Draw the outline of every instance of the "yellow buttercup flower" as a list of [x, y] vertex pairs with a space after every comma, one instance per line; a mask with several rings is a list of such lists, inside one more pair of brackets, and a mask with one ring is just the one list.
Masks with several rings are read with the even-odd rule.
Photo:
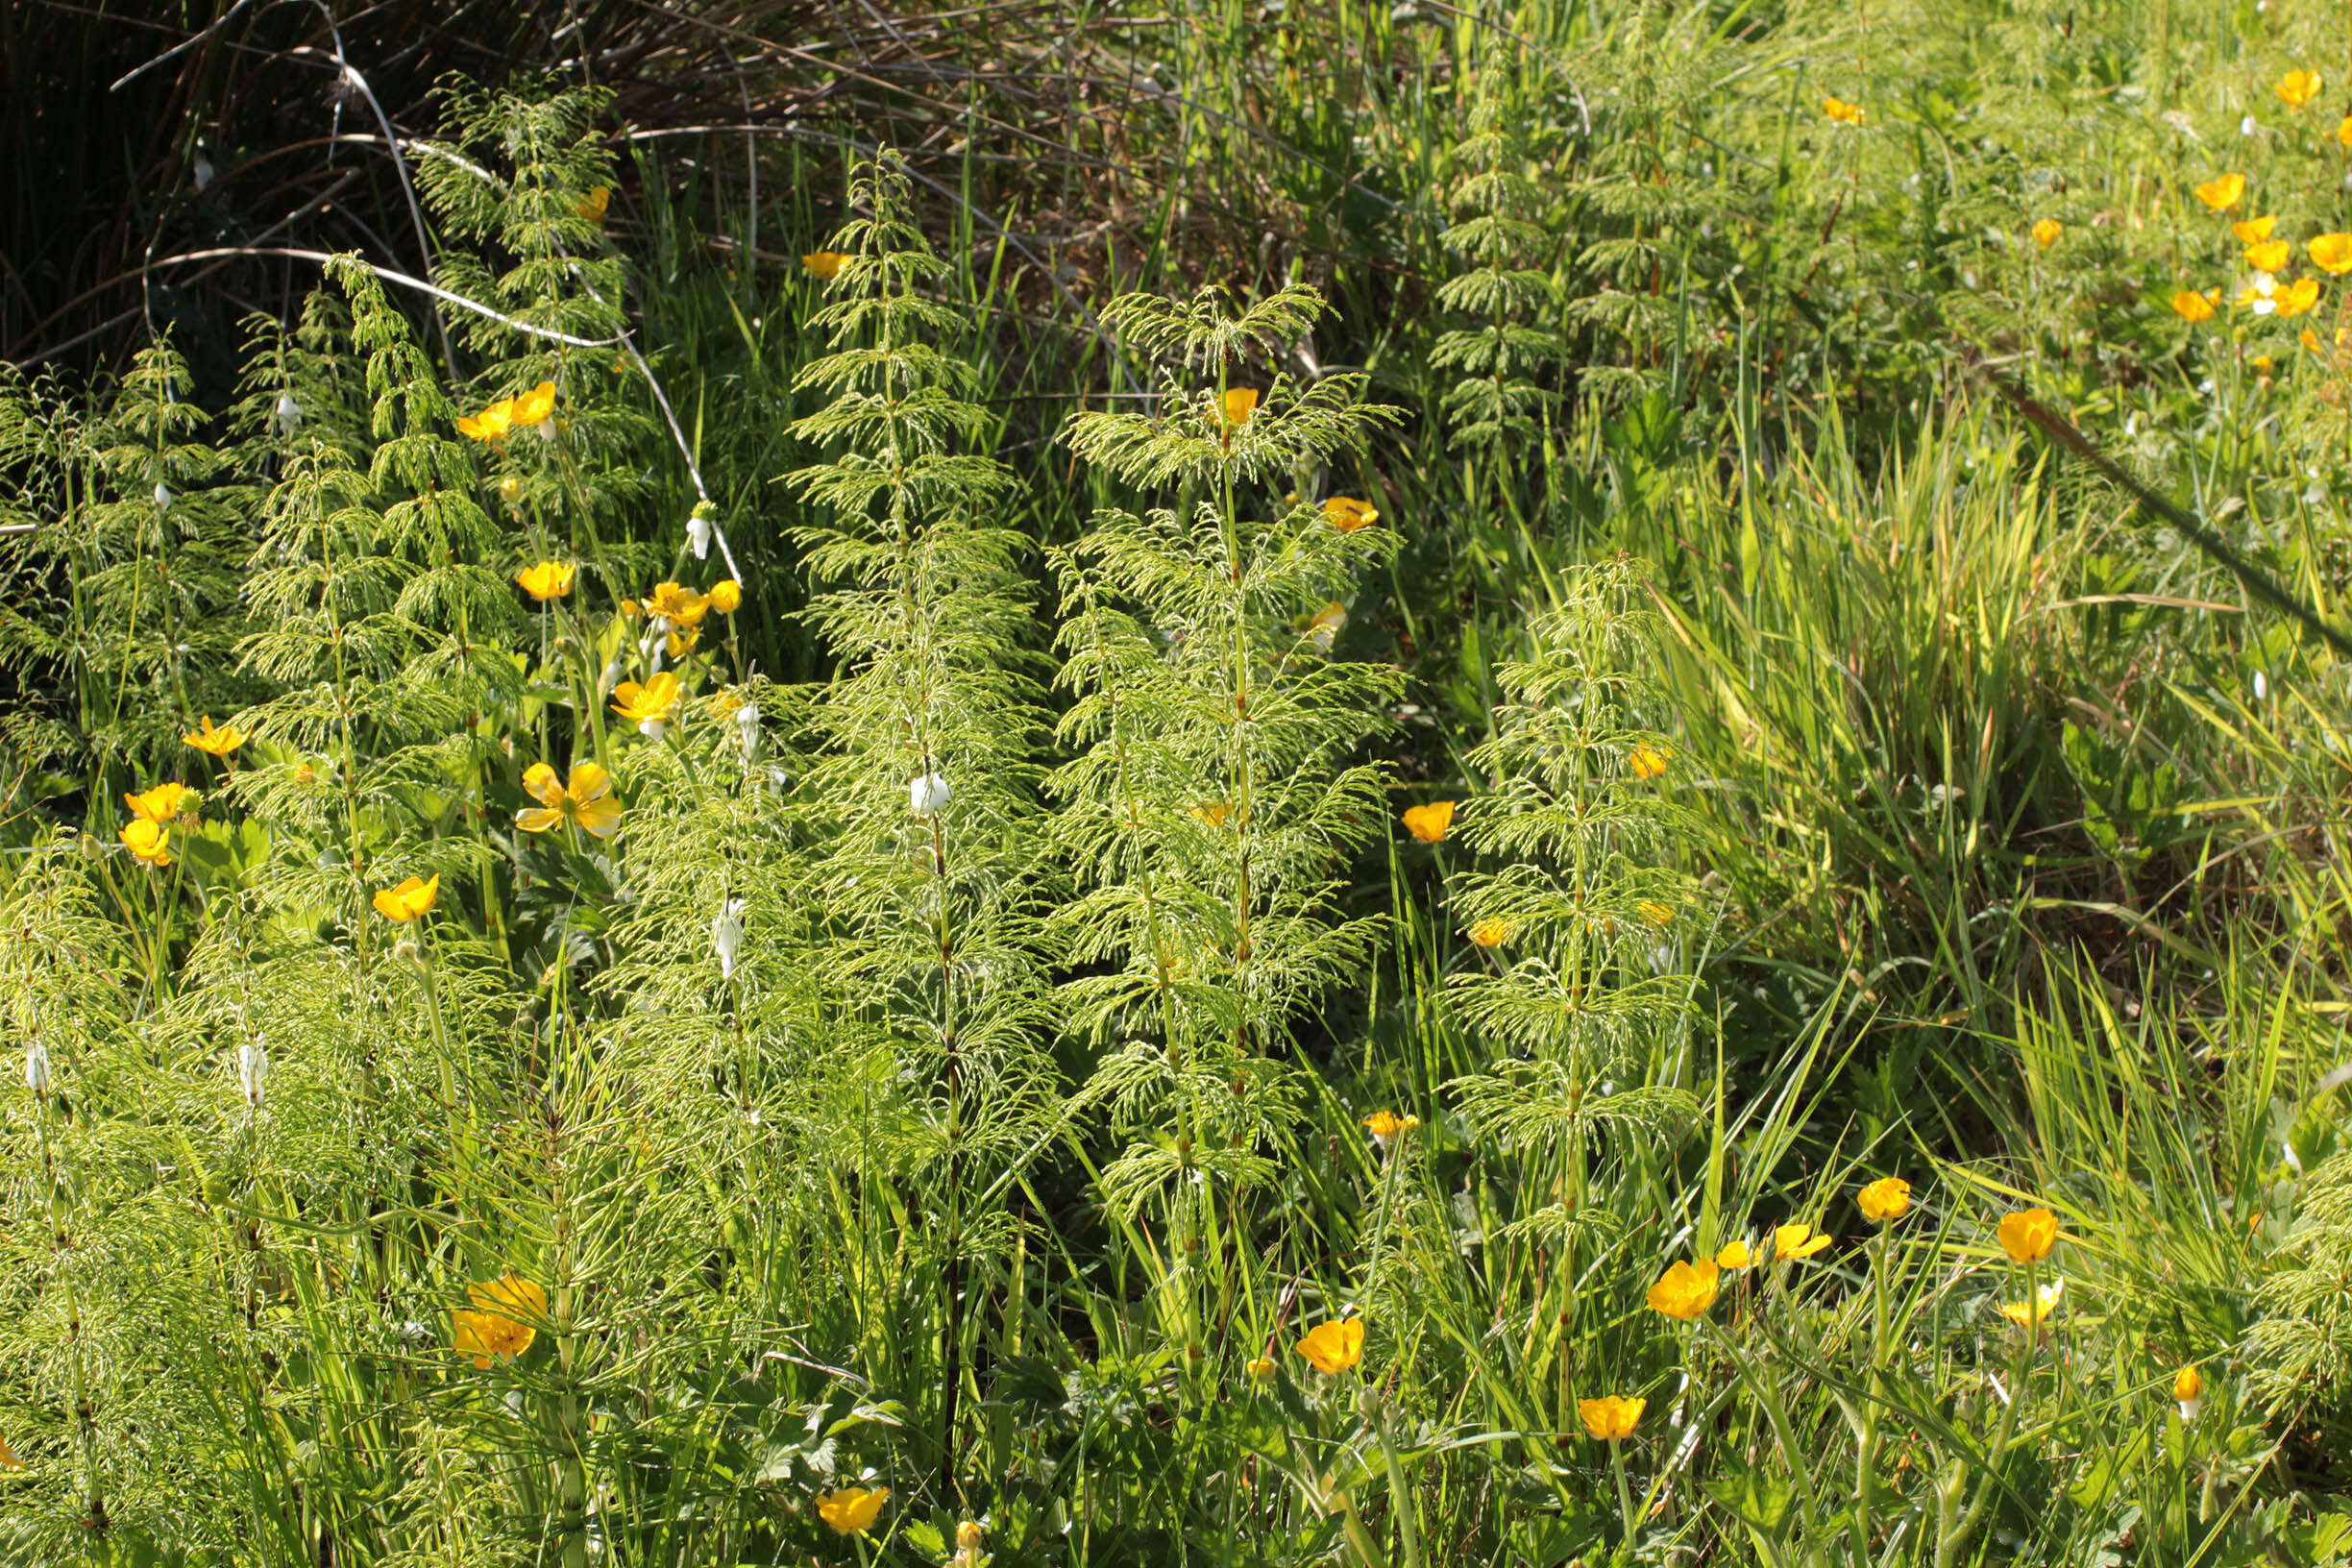
[[1258, 410], [1261, 395], [1257, 388], [1231, 388], [1222, 393], [1221, 411], [1224, 424], [1230, 428], [1237, 428], [1249, 422]]
[[1511, 939], [1516, 929], [1516, 922], [1498, 918], [1493, 918], [1476, 922], [1467, 934], [1470, 941], [1481, 947], [1492, 948]]
[[1648, 1306], [1665, 1315], [1679, 1319], [1692, 1319], [1703, 1313], [1712, 1304], [1717, 1294], [1720, 1270], [1714, 1260], [1702, 1260], [1695, 1263], [1678, 1260], [1649, 1289], [1646, 1296]]
[[508, 404], [510, 423], [517, 427], [536, 426], [549, 419], [552, 413], [556, 397], [556, 386], [551, 380], [543, 380], [537, 386], [513, 398]]
[[575, 764], [568, 784], [559, 782], [552, 769], [543, 762], [532, 765], [522, 780], [525, 790], [542, 803], [538, 807], [522, 809], [517, 815], [517, 826], [527, 832], [548, 832], [570, 821], [597, 837], [608, 837], [616, 830], [623, 814], [621, 802], [610, 798], [612, 785], [608, 771], [591, 760]]
[[1355, 1367], [1360, 1360], [1365, 1332], [1363, 1319], [1352, 1318], [1328, 1321], [1309, 1331], [1297, 1343], [1297, 1349], [1318, 1372], [1335, 1375]]
[[373, 907], [389, 919], [402, 923], [413, 921], [431, 910], [437, 897], [439, 877], [437, 872], [428, 882], [412, 875], [395, 887], [377, 891], [373, 896]]
[[1193, 808], [1193, 815], [1205, 824], [1213, 827], [1222, 826], [1231, 817], [1231, 806], [1225, 802], [1219, 801], [1201, 804]]
[[636, 723], [668, 722], [682, 694], [674, 673], [664, 671], [654, 674], [648, 682], [624, 681], [614, 691], [613, 712]]
[[1867, 113], [1860, 106], [1849, 103], [1833, 96], [1826, 96], [1822, 100], [1823, 113], [1834, 122], [1858, 127], [1864, 123]]
[[1277, 1368], [1275, 1360], [1270, 1357], [1260, 1357], [1249, 1360], [1245, 1364], [1245, 1370], [1248, 1376], [1256, 1381], [1267, 1381], [1273, 1377]]
[[2277, 314], [2283, 319], [2310, 312], [2318, 303], [2322, 287], [2317, 279], [2305, 277], [2275, 290], [2272, 296]]
[[2257, 243], [2248, 247], [2245, 253], [2245, 259], [2248, 265], [2259, 271], [2272, 273], [2282, 270], [2291, 259], [2292, 249], [2289, 241], [2273, 239]]
[[181, 816], [187, 800], [194, 793], [182, 783], [167, 782], [155, 785], [145, 792], [124, 795], [126, 804], [135, 816], [159, 824], [168, 822]]
[[2242, 198], [2246, 182], [2242, 174], [2228, 173], [2193, 186], [2193, 192], [2200, 202], [2215, 210], [2226, 210]]
[[1382, 1110], [1363, 1119], [1363, 1124], [1374, 1138], [1384, 1141], [1394, 1139], [1401, 1134], [1411, 1131], [1419, 1125], [1418, 1118], [1410, 1115], [1401, 1116], [1391, 1110]]
[[1745, 1239], [1735, 1239], [1718, 1250], [1713, 1260], [1720, 1269], [1730, 1271], [1745, 1271], [1754, 1266], [1756, 1259]]
[[1454, 800], [1440, 800], [1409, 808], [1402, 813], [1401, 822], [1418, 842], [1433, 844], [1443, 842], [1448, 835], [1457, 805]]
[[2056, 219], [2046, 217], [2035, 222], [2030, 229], [2031, 235], [2040, 247], [2046, 249], [2063, 234], [2063, 227]]
[[184, 744], [219, 758], [226, 758], [242, 745], [246, 738], [245, 733], [230, 725], [215, 729], [208, 715], [200, 719], [200, 731], [184, 733], [182, 738]]
[[860, 1533], [871, 1528], [877, 1521], [882, 1507], [892, 1494], [888, 1488], [870, 1488], [851, 1486], [818, 1496], [815, 1501], [820, 1518], [837, 1533], [845, 1535]]
[[510, 402], [502, 401], [489, 406], [477, 416], [458, 416], [455, 423], [460, 433], [471, 439], [478, 441], [497, 441], [508, 434], [512, 422], [512, 406]]
[[609, 186], [598, 185], [591, 190], [574, 206], [575, 215], [589, 222], [600, 222], [606, 214], [611, 194]]
[[742, 589], [739, 581], [728, 579], [716, 584], [710, 591], [707, 597], [709, 606], [722, 614], [732, 614], [742, 603]]
[[2274, 94], [2291, 109], [2300, 110], [2314, 100], [2322, 89], [2323, 80], [2318, 72], [2299, 68], [2289, 72], [2273, 86]]
[[845, 254], [826, 251], [802, 254], [800, 258], [804, 271], [821, 281], [829, 281], [835, 278], [851, 257]]
[[1643, 919], [1661, 927], [1671, 924], [1676, 918], [1676, 911], [1671, 907], [1656, 900], [1636, 900], [1635, 911]]
[[674, 626], [692, 626], [700, 621], [710, 606], [711, 600], [672, 580], [659, 583], [643, 606], [649, 614], [666, 619]]
[[1598, 1439], [1616, 1441], [1631, 1436], [1646, 1408], [1646, 1398], [1620, 1396], [1605, 1396], [1578, 1401], [1579, 1413], [1590, 1435]]
[[547, 1296], [541, 1286], [509, 1271], [495, 1282], [480, 1282], [468, 1286], [472, 1309], [454, 1311], [453, 1345], [456, 1353], [470, 1356], [477, 1370], [487, 1370], [493, 1359], [510, 1359], [525, 1352], [535, 1339], [536, 1324], [546, 1319]]
[[2010, 1260], [2021, 1264], [2042, 1262], [2050, 1255], [2057, 1237], [2057, 1219], [2051, 1212], [2040, 1207], [2004, 1214], [1997, 1227], [1997, 1238]]
[[1644, 745], [1636, 745], [1628, 755], [1628, 765], [1636, 777], [1646, 780], [1662, 775], [1667, 770], [1672, 753], [1663, 749]]
[[2173, 1392], [2183, 1422], [2193, 1422], [2200, 1412], [2204, 1383], [2200, 1368], [2194, 1363], [2187, 1363], [2177, 1370], [2173, 1384]]
[[118, 836], [135, 857], [153, 870], [172, 865], [174, 857], [168, 852], [168, 831], [159, 823], [142, 816], [124, 825]]
[[524, 569], [516, 575], [515, 581], [535, 600], [542, 602], [566, 596], [572, 591], [576, 568], [573, 564], [543, 560]]
[[1381, 513], [1366, 502], [1348, 497], [1335, 495], [1323, 500], [1320, 510], [1337, 531], [1344, 533], [1356, 531], [1378, 521]]
[[2037, 1287], [2034, 1301], [2030, 1303], [2003, 1303], [1998, 1307], [2002, 1315], [2020, 1326], [2033, 1328], [2046, 1321], [2052, 1315], [2064, 1292], [2064, 1279], [2054, 1279]]
[[2331, 233], [2318, 235], [2307, 242], [2307, 250], [2314, 264], [2332, 275], [2340, 275], [2352, 270], [2352, 233]]
[[2348, 148], [2352, 148], [2352, 115], [2347, 115], [2338, 126], [2336, 135], [2340, 143]]
[[2169, 304], [2176, 313], [2191, 323], [2205, 321], [2215, 314], [2218, 290], [2212, 290], [2202, 293], [2190, 290], [2176, 291], [2170, 298]]
[[1898, 1177], [1885, 1177], [1870, 1183], [1861, 1189], [1857, 1197], [1857, 1204], [1865, 1218], [1873, 1223], [1882, 1224], [1902, 1217], [1910, 1209], [1912, 1190], [1909, 1182]]
[[0, 1471], [20, 1471], [26, 1468], [25, 1463], [4, 1438], [0, 1438]]
[[1813, 1230], [1808, 1224], [1791, 1223], [1776, 1227], [1774, 1234], [1774, 1254], [1776, 1260], [1786, 1261], [1811, 1258], [1832, 1245], [1833, 1237]]
[[2242, 242], [2249, 246], [2269, 239], [2275, 224], [2275, 215], [2264, 215], [2231, 223], [2232, 233]]

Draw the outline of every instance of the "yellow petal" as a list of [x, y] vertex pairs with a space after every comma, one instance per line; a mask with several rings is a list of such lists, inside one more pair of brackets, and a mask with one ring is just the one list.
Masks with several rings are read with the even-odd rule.
[[582, 804], [601, 799], [610, 794], [612, 783], [608, 771], [595, 761], [580, 761], [572, 770], [568, 794], [575, 802]]
[[620, 801], [607, 798], [598, 798], [579, 803], [574, 816], [581, 828], [600, 838], [609, 837], [617, 828], [625, 810]]
[[564, 789], [553, 770], [543, 761], [532, 765], [524, 775], [522, 782], [527, 792], [544, 805], [551, 807], [559, 805], [564, 796]]

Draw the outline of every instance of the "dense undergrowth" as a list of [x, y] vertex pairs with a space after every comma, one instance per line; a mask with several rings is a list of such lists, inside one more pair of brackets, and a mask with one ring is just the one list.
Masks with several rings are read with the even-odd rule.
[[[380, 210], [431, 242], [431, 293], [398, 251], [335, 245], [276, 310], [192, 282], [118, 363], [2, 381], [0, 1010], [24, 1069], [0, 1101], [0, 1560], [32, 1564], [1386, 1563], [2327, 1563], [2352, 1555], [2342, 1447], [2352, 1436], [2352, 1151], [2340, 1147], [2352, 690], [2334, 644], [2352, 475], [2352, 57], [2321, 7], [2085, 7], [2064, 21], [1972, 2], [1937, 11], [1660, 6], [992, 12], [919, 89], [867, 55], [871, 123], [760, 122], [789, 50], [744, 49], [746, 125], [654, 135], [585, 24], [579, 56], [388, 107], [409, 133]], [[2021, 400], [2051, 409], [2211, 530], [2195, 539], [2054, 444]], [[685, 23], [753, 40], [781, 16], [706, 8]], [[904, 7], [908, 51], [956, 17]], [[208, 140], [206, 186], [254, 165]]]

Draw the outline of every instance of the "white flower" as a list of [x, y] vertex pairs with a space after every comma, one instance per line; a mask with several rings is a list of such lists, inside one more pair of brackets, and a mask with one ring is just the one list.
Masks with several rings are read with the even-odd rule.
[[713, 526], [709, 518], [698, 509], [690, 518], [688, 525], [689, 544], [697, 560], [706, 559], [712, 536]]
[[155, 486], [153, 493], [154, 502], [159, 511], [167, 510], [173, 498], [172, 494], [162, 482], [159, 481]]
[[637, 727], [640, 734], [652, 741], [661, 741], [666, 731], [666, 722], [658, 719], [648, 719], [640, 722]]
[[723, 902], [721, 910], [712, 922], [714, 943], [722, 966], [723, 977], [731, 979], [737, 952], [745, 932], [743, 913], [747, 906], [746, 899], [730, 899]]
[[199, 153], [193, 165], [194, 187], [200, 192], [208, 188], [215, 177], [215, 168], [208, 159]]
[[257, 1108], [262, 1104], [264, 1084], [270, 1066], [265, 1047], [258, 1038], [252, 1038], [239, 1044], [237, 1056], [237, 1067], [240, 1083], [249, 1105]]
[[910, 781], [909, 788], [911, 809], [915, 815], [933, 815], [945, 807], [953, 796], [951, 787], [943, 777], [935, 772], [927, 773]]
[[2255, 134], [2256, 122], [2254, 115], [2248, 114], [2242, 118], [2241, 127], [2241, 135], [2250, 137]]
[[25, 1074], [28, 1086], [35, 1094], [41, 1095], [49, 1092], [52, 1080], [49, 1055], [45, 1043], [37, 1035], [27, 1043]]
[[506, 1409], [519, 1419], [525, 1412], [524, 1397], [520, 1388], [507, 1390], [504, 1400]]
[[738, 728], [744, 769], [747, 771], [751, 764], [758, 745], [761, 713], [757, 705], [747, 703], [736, 712], [733, 719]]
[[2267, 694], [2267, 685], [2266, 673], [2259, 670], [2254, 673], [2252, 679], [2253, 696], [2258, 702], [2266, 700]]
[[544, 441], [552, 442], [557, 438], [557, 426], [551, 414], [540, 422], [537, 427], [537, 432]]
[[290, 435], [302, 418], [302, 408], [290, 392], [282, 395], [276, 405], [275, 414], [276, 420], [282, 431]]

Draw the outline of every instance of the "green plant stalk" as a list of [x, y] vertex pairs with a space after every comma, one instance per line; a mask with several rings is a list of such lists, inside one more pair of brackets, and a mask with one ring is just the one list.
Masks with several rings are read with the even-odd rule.
[[1938, 1537], [1935, 1545], [1934, 1568], [1949, 1568], [1954, 1556], [1984, 1518], [1999, 1475], [2001, 1461], [2012, 1439], [2026, 1397], [2026, 1380], [2041, 1333], [2036, 1265], [2029, 1262], [2024, 1268], [2024, 1300], [2034, 1311], [2034, 1321], [2021, 1336], [2021, 1345], [2012, 1368], [2012, 1388], [1993, 1446], [1988, 1452], [1980, 1479], [1967, 1511], [1955, 1520], [1951, 1518], [1950, 1498], [1956, 1497], [1961, 1481], [1956, 1477], [1952, 1494], [1940, 1501]]
[[1608, 1442], [1614, 1482], [1619, 1504], [1623, 1528], [1623, 1547], [1630, 1549], [1635, 1539], [1639, 1516], [1636, 1512], [1629, 1483], [1621, 1439], [1611, 1438]]
[[1863, 1432], [1856, 1458], [1856, 1544], [1858, 1552], [1867, 1557], [1873, 1535], [1877, 1482], [1876, 1468], [1880, 1426], [1885, 1401], [1884, 1372], [1887, 1345], [1887, 1283], [1885, 1277], [1890, 1247], [1886, 1230], [1882, 1225], [1870, 1245], [1873, 1299], [1873, 1326], [1870, 1377], [1867, 1384]]
[[1390, 1489], [1392, 1507], [1397, 1521], [1406, 1568], [1421, 1568], [1423, 1559], [1416, 1501], [1409, 1489], [1392, 1429], [1392, 1410], [1388, 1401], [1382, 1398], [1368, 1381], [1362, 1384], [1363, 1398], [1370, 1407]]

